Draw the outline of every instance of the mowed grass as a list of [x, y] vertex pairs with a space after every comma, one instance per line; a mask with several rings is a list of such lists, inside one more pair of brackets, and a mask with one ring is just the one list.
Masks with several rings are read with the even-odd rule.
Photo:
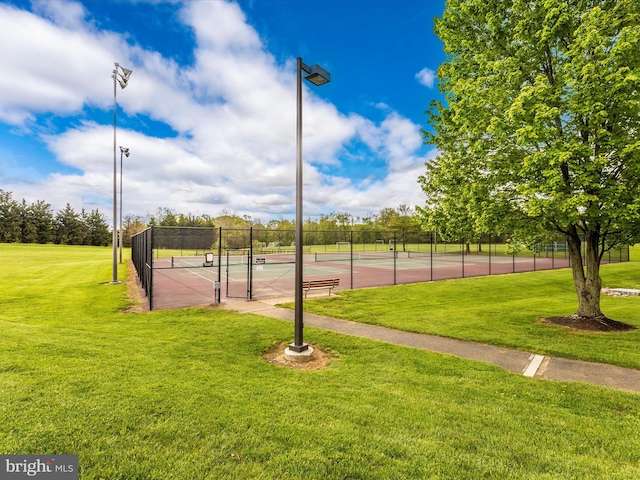
[[[618, 333], [588, 333], [541, 322], [541, 318], [571, 315], [577, 311], [577, 298], [570, 269], [480, 277], [358, 290], [343, 290], [330, 297], [306, 302], [304, 311], [408, 331], [430, 334], [503, 346], [541, 354], [601, 362], [640, 369], [640, 297], [601, 297], [601, 309], [610, 318], [638, 327], [637, 330]], [[604, 287], [640, 289], [640, 245], [632, 249], [631, 262], [603, 265], [601, 271]]]
[[293, 340], [293, 324], [255, 315], [241, 315], [218, 309], [191, 309], [146, 313], [123, 313], [128, 302], [124, 285], [107, 285], [111, 277], [111, 250], [91, 247], [0, 245], [0, 450], [4, 454], [79, 454], [81, 479], [296, 479], [413, 479], [417, 478], [464, 479], [493, 478], [524, 479], [625, 479], [640, 478], [640, 395], [592, 386], [528, 379], [489, 365], [309, 328], [305, 329], [305, 338], [332, 352], [335, 357], [326, 369], [299, 372], [266, 363], [260, 355], [276, 343]]

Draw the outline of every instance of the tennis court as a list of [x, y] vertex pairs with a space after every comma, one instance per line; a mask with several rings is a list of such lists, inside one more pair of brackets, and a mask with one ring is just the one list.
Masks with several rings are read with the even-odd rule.
[[[204, 229], [154, 226], [136, 235], [132, 256], [151, 309], [164, 309], [216, 303], [226, 298], [259, 299], [278, 297], [293, 297], [295, 293], [295, 246], [288, 240], [272, 241], [274, 233], [268, 232], [272, 237], [259, 237], [251, 230]], [[303, 280], [338, 280], [340, 285], [333, 290], [364, 288], [450, 279], [564, 268], [571, 266], [566, 252], [556, 240], [519, 255], [507, 255], [504, 245], [491, 238], [472, 247], [468, 243], [448, 244], [433, 238], [407, 240], [407, 232], [402, 232], [402, 240], [392, 232], [393, 238], [366, 242], [340, 241], [333, 244], [307, 245], [303, 247]], [[603, 262], [628, 261], [628, 247], [609, 255]], [[309, 296], [328, 295], [329, 289], [313, 291]], [[374, 239], [383, 235], [379, 231], [368, 236]], [[348, 239], [356, 240], [354, 233]], [[311, 232], [319, 238], [319, 232]]]
[[[339, 290], [421, 282], [486, 275], [512, 273], [569, 267], [568, 259], [525, 257], [493, 257], [474, 255], [454, 255], [450, 254], [411, 256], [410, 252], [398, 252], [394, 255], [378, 254], [346, 256], [307, 254], [303, 255], [304, 280], [339, 279]], [[236, 257], [230, 262], [215, 262], [208, 267], [204, 267], [205, 256], [164, 258], [156, 260], [154, 266], [154, 307], [159, 309], [216, 302], [223, 298], [240, 298], [253, 299], [294, 296], [295, 290], [295, 263], [280, 258], [263, 255], [254, 258], [250, 265], [247, 257]], [[327, 295], [329, 290], [319, 291], [309, 295]]]

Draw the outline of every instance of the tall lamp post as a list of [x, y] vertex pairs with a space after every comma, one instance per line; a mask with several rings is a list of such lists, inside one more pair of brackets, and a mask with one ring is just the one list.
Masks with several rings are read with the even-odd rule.
[[302, 72], [306, 72], [305, 79], [317, 86], [330, 82], [330, 73], [318, 65], [309, 66], [303, 63], [302, 58], [297, 57], [297, 106], [296, 129], [296, 214], [295, 237], [295, 300], [294, 343], [289, 345], [289, 350], [296, 353], [300, 353], [308, 350], [309, 346], [303, 342], [303, 291], [302, 287], [303, 277], [303, 177], [302, 142]]
[[123, 240], [123, 224], [122, 219], [123, 197], [123, 181], [122, 183], [123, 175], [123, 153], [127, 158], [130, 155], [129, 148], [124, 147], [120, 146], [121, 155], [120, 164], [120, 205], [119, 226], [120, 224], [119, 233], [119, 263], [122, 264], [123, 260], [122, 254]]
[[112, 284], [118, 284], [117, 261], [117, 177], [117, 166], [116, 143], [116, 113], [117, 109], [116, 92], [117, 92], [116, 85], [118, 82], [123, 90], [126, 87], [132, 71], [119, 65], [117, 62], [114, 62], [115, 67], [112, 72], [112, 76], [114, 83], [114, 129], [113, 152], [113, 228], [112, 241], [113, 249]]

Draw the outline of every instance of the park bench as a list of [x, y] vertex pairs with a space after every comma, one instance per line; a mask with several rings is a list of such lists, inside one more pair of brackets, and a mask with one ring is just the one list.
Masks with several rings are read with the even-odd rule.
[[339, 278], [333, 278], [335, 279], [317, 280], [302, 281], [302, 288], [305, 293], [305, 299], [310, 289], [329, 288], [329, 297], [331, 294], [331, 290], [339, 285]]

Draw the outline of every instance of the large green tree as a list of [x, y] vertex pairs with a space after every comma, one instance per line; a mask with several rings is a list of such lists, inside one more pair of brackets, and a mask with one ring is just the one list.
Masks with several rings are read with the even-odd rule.
[[567, 237], [578, 303], [576, 316], [604, 320], [600, 305], [600, 263], [606, 251], [622, 243], [638, 241], [640, 225], [640, 0], [448, 0], [442, 17], [436, 20], [435, 30], [444, 44], [447, 60], [438, 69], [439, 87], [446, 101], [433, 103], [428, 113], [432, 130], [424, 132], [427, 142], [436, 146], [439, 154], [419, 179], [428, 201], [421, 211], [428, 222], [458, 222], [477, 233], [509, 233], [519, 238], [534, 238], [542, 232], [557, 231]]

